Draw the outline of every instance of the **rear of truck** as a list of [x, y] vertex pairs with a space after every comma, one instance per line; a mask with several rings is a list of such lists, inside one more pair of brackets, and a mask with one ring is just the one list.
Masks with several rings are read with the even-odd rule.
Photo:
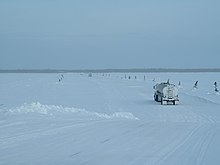
[[166, 83], [160, 83], [162, 84], [158, 84], [154, 86], [155, 91], [154, 96], [154, 100], [158, 102], [161, 102], [161, 104], [168, 104], [172, 103], [174, 105], [179, 103], [178, 92], [178, 90], [174, 84]]
[[174, 105], [179, 103], [178, 93], [178, 89], [172, 84], [168, 84], [167, 86], [163, 88], [163, 92], [161, 93], [163, 93], [161, 101], [161, 104], [167, 104], [172, 103]]

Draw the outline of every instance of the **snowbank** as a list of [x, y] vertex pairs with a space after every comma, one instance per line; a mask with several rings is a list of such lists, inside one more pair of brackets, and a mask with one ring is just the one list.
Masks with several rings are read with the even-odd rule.
[[24, 103], [22, 106], [14, 108], [9, 109], [8, 112], [13, 113], [25, 113], [23, 114], [32, 113], [36, 113], [46, 115], [54, 116], [58, 114], [67, 114], [72, 116], [83, 117], [95, 118], [110, 119], [122, 119], [137, 120], [139, 119], [132, 114], [133, 113], [127, 112], [115, 112], [111, 114], [98, 113], [96, 112], [87, 111], [84, 109], [77, 108], [73, 107], [64, 107], [60, 105], [59, 106], [55, 105], [44, 105], [38, 102], [34, 102], [29, 104], [28, 103]]

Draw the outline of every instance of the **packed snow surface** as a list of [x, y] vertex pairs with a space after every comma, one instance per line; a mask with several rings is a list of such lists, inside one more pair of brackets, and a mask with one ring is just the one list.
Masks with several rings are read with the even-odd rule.
[[[93, 74], [89, 76], [86, 74], [78, 74], [67, 73], [63, 74], [0, 74], [0, 165], [40, 165], [67, 165], [71, 164], [82, 165], [182, 165], [220, 165], [220, 97], [219, 93], [214, 91], [214, 82], [220, 83], [220, 73], [115, 73]], [[165, 82], [168, 80], [178, 86], [180, 102], [179, 105], [161, 105], [153, 100], [153, 87], [156, 83]], [[192, 88], [197, 80], [198, 82], [197, 88]]]

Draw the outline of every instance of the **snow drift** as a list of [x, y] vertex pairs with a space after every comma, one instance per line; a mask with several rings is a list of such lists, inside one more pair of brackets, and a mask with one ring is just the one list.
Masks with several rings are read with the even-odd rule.
[[137, 120], [139, 119], [132, 114], [133, 113], [127, 112], [115, 112], [111, 114], [107, 114], [94, 112], [86, 111], [85, 109], [81, 109], [72, 107], [67, 107], [52, 105], [42, 105], [42, 104], [38, 102], [34, 102], [34, 103], [27, 104], [29, 103], [24, 103], [22, 106], [14, 108], [8, 110], [8, 112], [13, 113], [26, 113], [24, 114], [31, 113], [38, 113], [40, 114], [53, 116], [58, 113], [61, 114], [66, 114], [71, 116], [72, 117], [87, 117], [91, 119], [97, 119], [95, 118], [106, 119], [124, 119]]

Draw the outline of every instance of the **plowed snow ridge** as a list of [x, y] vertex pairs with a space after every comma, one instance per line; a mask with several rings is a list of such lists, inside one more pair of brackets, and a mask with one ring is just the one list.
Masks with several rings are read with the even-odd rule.
[[107, 114], [94, 112], [87, 111], [84, 109], [77, 108], [73, 107], [67, 107], [52, 105], [42, 105], [42, 104], [38, 102], [34, 103], [36, 102], [29, 104], [26, 103], [19, 107], [13, 108], [8, 110], [9, 112], [14, 113], [37, 113], [47, 115], [52, 115], [55, 113], [71, 113], [78, 116], [79, 115], [83, 117], [103, 118], [106, 119], [126, 119], [135, 120], [139, 120], [139, 119], [129, 112], [115, 112], [111, 114]]

